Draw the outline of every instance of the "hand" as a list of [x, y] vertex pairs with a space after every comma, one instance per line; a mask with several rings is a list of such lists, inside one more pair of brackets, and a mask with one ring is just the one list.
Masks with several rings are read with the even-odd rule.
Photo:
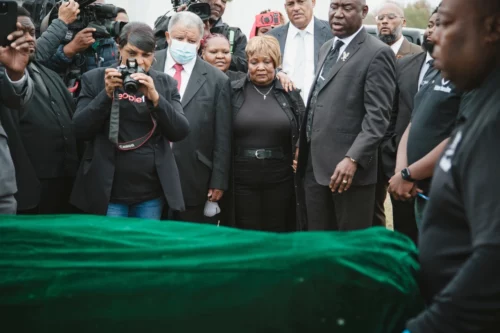
[[389, 186], [388, 190], [391, 195], [397, 200], [402, 201], [406, 201], [416, 196], [419, 191], [415, 183], [407, 181], [402, 178], [401, 172], [397, 172], [389, 181]]
[[95, 43], [95, 39], [93, 37], [93, 33], [97, 30], [94, 28], [86, 28], [77, 33], [71, 42], [66, 45], [63, 49], [64, 54], [69, 58], [73, 57], [77, 54], [86, 50], [94, 43]]
[[208, 194], [208, 200], [212, 202], [218, 202], [222, 197], [224, 193], [224, 191], [223, 190], [215, 189], [209, 189]]
[[299, 148], [296, 148], [295, 154], [293, 162], [292, 167], [294, 171], [295, 174], [297, 170], [298, 160], [299, 152]]
[[8, 47], [0, 47], [0, 61], [6, 69], [7, 74], [11, 80], [16, 81], [20, 80], [24, 76], [24, 72], [29, 62], [30, 48], [33, 47], [34, 38], [25, 33], [21, 24], [17, 22], [17, 30], [8, 36], [8, 40], [13, 42]]
[[349, 157], [346, 157], [338, 164], [331, 178], [330, 186], [331, 192], [336, 192], [338, 188], [338, 193], [342, 193], [350, 188], [352, 181], [353, 177], [357, 170], [357, 163], [352, 161]]
[[158, 106], [159, 100], [159, 95], [155, 87], [153, 79], [149, 76], [143, 73], [136, 73], [131, 75], [131, 79], [132, 78], [136, 80], [141, 84], [139, 88], [139, 91], [143, 93], [146, 98], [152, 102], [155, 107]]
[[113, 95], [116, 88], [119, 88], [123, 86], [123, 82], [121, 73], [116, 69], [114, 68], [107, 68], [105, 71], [105, 87], [108, 97], [113, 98]]
[[188, 6], [186, 5], [188, 4], [183, 4], [179, 6], [176, 11], [179, 12], [186, 11]]
[[278, 79], [285, 90], [287, 92], [293, 91], [296, 87], [294, 83], [292, 82], [290, 77], [285, 73], [281, 71], [276, 76], [277, 80]]
[[69, 0], [68, 2], [64, 2], [60, 5], [58, 13], [58, 18], [62, 21], [67, 25], [69, 25], [73, 23], [77, 19], [78, 15], [80, 12], [79, 7], [79, 3], [73, 0]]

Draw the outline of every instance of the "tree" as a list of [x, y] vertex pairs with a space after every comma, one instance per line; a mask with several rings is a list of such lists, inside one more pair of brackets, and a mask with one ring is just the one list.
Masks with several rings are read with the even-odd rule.
[[419, 0], [415, 2], [406, 5], [405, 9], [405, 17], [407, 21], [407, 27], [411, 27], [425, 29], [427, 25], [429, 18], [433, 10], [431, 4], [426, 0]]

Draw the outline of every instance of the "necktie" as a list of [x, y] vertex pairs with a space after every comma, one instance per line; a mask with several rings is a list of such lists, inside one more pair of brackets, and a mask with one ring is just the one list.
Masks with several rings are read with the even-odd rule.
[[[299, 31], [296, 36], [297, 41], [297, 45], [296, 51], [294, 77], [293, 79], [299, 89], [301, 89], [301, 94], [305, 93], [304, 92], [304, 83], [306, 72], [306, 58], [305, 43], [305, 39], [306, 31]], [[304, 100], [308, 97], [306, 96], [302, 96]]]
[[180, 93], [181, 84], [182, 80], [181, 74], [183, 69], [183, 65], [179, 64], [176, 63], [173, 67], [174, 67], [175, 71], [174, 77], [173, 77], [177, 82], [177, 88]]
[[426, 78], [430, 77], [435, 71], [434, 64], [434, 60], [432, 59], [428, 61], [427, 64], [429, 64], [429, 67], [425, 73], [420, 84], [419, 89], [423, 87], [424, 82], [428, 82], [430, 80]]
[[307, 140], [309, 143], [312, 133], [313, 117], [315, 109], [317, 98], [319, 91], [323, 86], [326, 82], [326, 78], [331, 70], [333, 66], [337, 61], [339, 56], [340, 48], [345, 44], [341, 40], [337, 40], [335, 45], [333, 49], [329, 52], [314, 86], [313, 95], [311, 100], [307, 117], [306, 130], [306, 134]]

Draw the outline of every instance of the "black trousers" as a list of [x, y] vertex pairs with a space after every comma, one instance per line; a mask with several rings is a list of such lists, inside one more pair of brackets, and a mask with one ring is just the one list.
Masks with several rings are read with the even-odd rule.
[[414, 200], [406, 201], [401, 201], [395, 200], [391, 195], [391, 199], [393, 210], [394, 230], [404, 234], [413, 240], [416, 245], [418, 245], [418, 230], [415, 215], [415, 204]]
[[311, 156], [309, 156], [304, 182], [308, 222], [308, 231], [327, 230], [333, 230], [344, 231], [364, 229], [372, 226], [375, 198], [375, 191], [376, 185], [358, 186], [354, 186], [342, 194], [332, 193], [329, 187], [318, 184], [314, 176]]
[[243, 229], [256, 230], [272, 232], [283, 232], [290, 231], [290, 225], [295, 225], [295, 221], [291, 221], [295, 216], [294, 212], [295, 208], [294, 176], [291, 164], [291, 157], [287, 157], [283, 160], [267, 159], [263, 160], [251, 159], [239, 159], [235, 162], [234, 169], [234, 191], [235, 227]]
[[79, 210], [70, 204], [69, 200], [74, 181], [74, 178], [56, 178], [52, 179], [44, 179], [40, 180], [40, 200], [38, 206], [32, 209], [17, 212], [21, 215], [25, 214], [27, 215], [50, 214], [72, 214], [83, 213]]

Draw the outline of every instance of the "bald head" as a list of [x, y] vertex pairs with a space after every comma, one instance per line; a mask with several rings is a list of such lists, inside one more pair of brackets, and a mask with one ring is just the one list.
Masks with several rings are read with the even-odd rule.
[[387, 2], [384, 4], [378, 9], [377, 14], [378, 15], [381, 13], [391, 12], [396, 14], [401, 17], [404, 17], [404, 11], [402, 7], [399, 4], [391, 2]]

